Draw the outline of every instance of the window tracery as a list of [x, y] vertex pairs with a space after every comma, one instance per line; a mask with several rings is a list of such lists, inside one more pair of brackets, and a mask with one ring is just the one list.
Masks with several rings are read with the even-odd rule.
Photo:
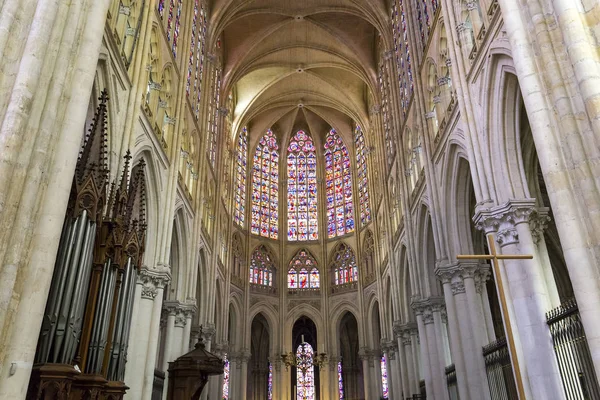
[[316, 150], [312, 138], [303, 131], [298, 131], [291, 140], [288, 149], [287, 165], [288, 171], [288, 240], [295, 241], [318, 240], [317, 199]]
[[272, 287], [273, 285], [273, 278], [275, 267], [273, 254], [262, 244], [253, 251], [251, 259], [249, 275], [250, 283], [258, 285]]
[[288, 289], [318, 289], [320, 286], [320, 276], [316, 261], [308, 251], [304, 250], [300, 250], [290, 262], [288, 272]]
[[183, 9], [183, 0], [169, 0], [168, 9], [165, 9], [165, 0], [160, 0], [158, 3], [158, 11], [161, 18], [164, 22], [165, 12], [167, 17], [165, 30], [167, 36], [167, 40], [171, 46], [171, 50], [174, 57], [176, 57], [177, 51], [177, 47], [179, 36], [182, 9]]
[[356, 124], [355, 133], [355, 140], [356, 162], [358, 185], [358, 198], [360, 205], [360, 215], [361, 223], [363, 226], [367, 224], [371, 221], [371, 211], [368, 184], [367, 148], [365, 138], [362, 130], [360, 126]]
[[205, 50], [207, 26], [207, 17], [204, 3], [199, 0], [194, 0], [194, 6], [192, 22], [190, 51], [189, 56], [188, 67], [186, 81], [186, 93], [196, 119], [198, 119], [200, 110], [202, 89], [202, 84], [205, 60]]
[[412, 61], [408, 35], [408, 30], [405, 11], [404, 10], [403, 0], [394, 0], [391, 14], [394, 42], [394, 48], [396, 56], [396, 64], [398, 71], [398, 80], [400, 91], [400, 103], [404, 119], [406, 116], [413, 93], [414, 87], [412, 69]]
[[213, 72], [211, 87], [212, 97], [209, 105], [207, 130], [208, 134], [208, 156], [210, 164], [214, 169], [215, 167], [218, 139], [218, 132], [219, 112], [221, 85], [221, 67], [216, 67]]
[[234, 215], [234, 220], [236, 224], [243, 227], [245, 223], [246, 186], [247, 160], [248, 146], [247, 129], [245, 126], [239, 134], [236, 152], [235, 190], [234, 197], [235, 204]]
[[342, 285], [358, 281], [358, 270], [355, 255], [351, 247], [343, 243], [339, 243], [336, 247], [331, 260], [331, 268], [333, 271], [334, 281], [335, 285]]
[[297, 379], [297, 400], [314, 400], [315, 396], [314, 367], [313, 363], [314, 351], [312, 347], [309, 343], [303, 342], [298, 347], [296, 353]]
[[353, 232], [355, 228], [353, 200], [352, 179], [350, 156], [348, 151], [340, 136], [332, 128], [326, 137], [325, 142], [325, 166], [327, 207], [328, 237], [331, 238]]
[[386, 152], [386, 156], [388, 168], [391, 168], [395, 157], [396, 151], [395, 143], [392, 131], [392, 116], [390, 110], [390, 98], [391, 94], [390, 81], [390, 75], [385, 60], [381, 57], [379, 69], [379, 87], [381, 95], [381, 110], [383, 123], [384, 139]]
[[252, 202], [252, 210], [251, 233], [257, 235], [268, 238], [274, 239], [278, 239], [278, 209], [279, 161], [278, 145], [275, 136], [271, 130], [268, 130], [266, 134], [260, 139], [256, 149], [253, 161]]

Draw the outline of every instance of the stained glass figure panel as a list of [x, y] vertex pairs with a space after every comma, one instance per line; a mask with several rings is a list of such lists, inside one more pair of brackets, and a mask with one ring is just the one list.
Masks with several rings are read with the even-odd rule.
[[315, 388], [313, 359], [314, 351], [312, 347], [309, 343], [303, 342], [298, 347], [296, 352], [297, 384], [297, 400], [315, 400]]
[[247, 144], [247, 129], [244, 127], [240, 133], [238, 140], [236, 154], [235, 188], [234, 199], [235, 203], [234, 218], [235, 223], [243, 227], [245, 223], [246, 191], [247, 158], [248, 149]]
[[229, 361], [226, 354], [225, 354], [224, 361], [223, 386], [222, 391], [222, 399], [224, 400], [228, 400], [229, 398], [229, 394], [230, 372], [230, 366]]
[[288, 289], [318, 289], [320, 286], [320, 278], [318, 269], [314, 259], [307, 250], [300, 250], [290, 262], [288, 272]]
[[388, 399], [389, 397], [388, 374], [387, 371], [387, 362], [385, 354], [384, 354], [381, 359], [381, 364], [380, 362], [381, 367], [382, 387], [382, 396], [384, 399]]
[[268, 383], [268, 400], [272, 400], [273, 398], [273, 366], [270, 362], [269, 364], [269, 368]]
[[[192, 21], [191, 38], [186, 84], [186, 93], [196, 119], [200, 118], [199, 117], [202, 89], [202, 81], [203, 77], [207, 22], [205, 6], [201, 0], [194, 0], [194, 5]], [[164, 9], [164, 0], [161, 0]]]
[[331, 262], [334, 274], [334, 283], [337, 285], [347, 284], [358, 280], [358, 268], [356, 262], [355, 255], [352, 249], [347, 245], [341, 242], [336, 248]]
[[327, 208], [328, 224], [328, 237], [331, 238], [353, 232], [355, 228], [352, 185], [352, 177], [350, 156], [348, 151], [340, 136], [332, 128], [326, 137], [325, 144], [325, 167]]
[[252, 179], [252, 206], [251, 233], [264, 237], [274, 239], [278, 239], [278, 210], [279, 158], [278, 147], [275, 136], [271, 130], [268, 130], [258, 143], [253, 160]]
[[337, 366], [338, 376], [339, 397], [340, 400], [344, 400], [345, 399], [344, 394], [344, 389], [342, 373], [342, 362], [340, 361]]
[[275, 268], [274, 259], [270, 251], [265, 246], [261, 245], [254, 250], [252, 254], [249, 273], [249, 277], [250, 283], [263, 286], [273, 286], [273, 272]]
[[360, 219], [363, 226], [371, 221], [371, 213], [369, 192], [368, 185], [367, 148], [365, 138], [362, 130], [360, 126], [356, 124], [355, 135], [356, 165], [357, 167], [358, 192], [358, 196], [360, 204]]
[[391, 13], [392, 24], [393, 28], [394, 46], [396, 57], [396, 64], [398, 71], [398, 81], [400, 89], [400, 100], [403, 116], [406, 117], [414, 88], [412, 69], [411, 49], [409, 44], [407, 23], [404, 8], [403, 0], [394, 0]]
[[287, 165], [288, 171], [288, 240], [295, 241], [318, 240], [317, 193], [316, 150], [312, 139], [303, 131], [298, 131], [291, 140], [288, 149]]

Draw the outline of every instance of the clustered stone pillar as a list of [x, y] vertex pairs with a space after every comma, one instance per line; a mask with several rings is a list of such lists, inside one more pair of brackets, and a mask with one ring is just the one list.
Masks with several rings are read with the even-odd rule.
[[129, 341], [129, 354], [125, 377], [125, 381], [130, 388], [127, 394], [128, 399], [143, 399], [151, 397], [159, 334], [162, 306], [163, 290], [170, 280], [169, 267], [160, 266], [152, 269], [143, 266], [138, 278], [137, 307], [134, 303], [134, 318], [132, 322], [132, 330]]
[[373, 359], [371, 354], [371, 350], [363, 346], [359, 352], [359, 357], [362, 362], [363, 370], [364, 388], [365, 396], [365, 400], [373, 400], [376, 398], [373, 396], [374, 390], [374, 386], [373, 375], [374, 377], [373, 368]]
[[396, 398], [402, 398], [401, 394], [402, 392], [402, 384], [401, 379], [400, 370], [398, 365], [397, 356], [398, 347], [394, 340], [390, 341], [385, 341], [385, 343], [382, 343], [382, 350], [385, 355], [387, 363], [387, 367], [389, 391], [389, 398], [393, 399]]
[[419, 394], [419, 382], [421, 374], [420, 369], [418, 355], [418, 331], [416, 323], [411, 323], [403, 324], [399, 321], [394, 322], [394, 332], [397, 341], [398, 357], [398, 361], [400, 372], [402, 398], [410, 397], [414, 394]]
[[486, 323], [491, 320], [485, 317], [485, 308], [484, 303], [488, 302], [482, 298], [482, 286], [490, 275], [489, 267], [475, 262], [459, 262], [436, 268], [436, 272], [443, 285], [450, 330], [450, 343], [456, 370], [457, 384], [461, 399], [489, 399], [490, 395], [487, 382], [487, 378], [482, 351], [483, 346], [490, 343], [494, 338], [490, 338]]
[[[487, 234], [493, 233], [500, 247], [499, 251], [505, 254], [533, 254], [532, 260], [505, 260], [500, 266], [501, 278], [504, 283], [504, 293], [507, 299], [508, 315], [503, 315], [504, 320], [509, 317], [513, 328], [507, 335], [513, 335], [526, 397], [537, 399], [555, 399], [564, 398], [564, 392], [549, 330], [546, 322], [545, 313], [551, 309], [551, 290], [545, 276], [544, 267], [541, 263], [534, 236], [539, 235], [540, 224], [538, 212], [533, 199], [512, 200], [503, 205], [479, 211], [475, 218], [476, 226]], [[515, 355], [511, 354], [514, 366]]]
[[[163, 372], [168, 370], [168, 363], [174, 361], [179, 357], [189, 351], [189, 347], [191, 330], [191, 320], [196, 310], [196, 306], [190, 302], [183, 303], [178, 301], [165, 301], [163, 305], [163, 312], [166, 316], [165, 334], [164, 347], [160, 368]], [[165, 377], [165, 383], [164, 387], [168, 388], [168, 373]], [[167, 390], [163, 390], [163, 399], [166, 399], [167, 394]]]
[[443, 298], [437, 297], [431, 297], [413, 301], [412, 306], [416, 316], [419, 333], [421, 340], [421, 357], [423, 364], [423, 370], [427, 393], [436, 399], [443, 399], [448, 400], [449, 396], [446, 384], [445, 368], [448, 363], [446, 359], [445, 342], [445, 308]]

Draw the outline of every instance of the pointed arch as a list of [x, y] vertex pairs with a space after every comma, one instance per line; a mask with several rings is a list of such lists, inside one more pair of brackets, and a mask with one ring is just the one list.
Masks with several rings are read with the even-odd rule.
[[318, 213], [317, 190], [317, 164], [316, 149], [312, 137], [300, 129], [291, 139], [287, 150], [288, 190], [287, 194], [288, 204], [287, 216], [288, 224], [287, 238], [291, 241], [318, 240]]
[[264, 245], [260, 245], [255, 248], [251, 255], [249, 279], [251, 284], [270, 287], [273, 287], [275, 283], [275, 257], [268, 247]]
[[276, 138], [270, 128], [265, 135], [260, 139], [255, 150], [252, 171], [252, 204], [251, 233], [257, 235], [268, 238], [274, 239], [278, 238], [279, 168], [279, 149]]
[[358, 281], [358, 267], [357, 267], [355, 254], [352, 248], [344, 242], [340, 242], [335, 248], [330, 258], [329, 267], [332, 274], [334, 285], [341, 285], [352, 284]]
[[305, 249], [300, 249], [291, 260], [288, 267], [287, 279], [288, 281], [288, 289], [320, 289], [320, 273], [317, 263], [311, 253]]
[[350, 155], [347, 148], [342, 139], [333, 128], [331, 129], [325, 139], [324, 149], [325, 167], [325, 178], [327, 206], [327, 228], [328, 238], [332, 238], [354, 232], [355, 228], [352, 177]]

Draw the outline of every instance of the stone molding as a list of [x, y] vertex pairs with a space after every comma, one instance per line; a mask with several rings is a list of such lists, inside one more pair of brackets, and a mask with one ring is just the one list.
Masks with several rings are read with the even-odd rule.
[[418, 327], [416, 323], [412, 322], [403, 324], [399, 321], [396, 321], [393, 328], [396, 339], [401, 340], [404, 346], [412, 344], [412, 337], [415, 336], [418, 338]]
[[549, 209], [545, 207], [536, 207], [535, 203], [535, 199], [523, 199], [521, 200], [510, 200], [503, 205], [486, 209], [479, 210], [474, 217], [473, 220], [477, 229], [484, 231], [486, 235], [490, 233], [496, 233], [496, 241], [502, 247], [512, 244], [517, 244], [519, 240], [518, 234], [516, 226], [523, 223], [528, 223], [530, 228], [533, 239], [537, 243], [541, 238], [544, 230], [550, 218], [548, 215]]
[[489, 265], [480, 263], [476, 261], [460, 261], [458, 262], [438, 267], [435, 272], [439, 280], [444, 284], [450, 284], [453, 295], [465, 293], [464, 279], [474, 279], [477, 292], [481, 293], [486, 282], [491, 275], [491, 271]]
[[199, 326], [198, 330], [199, 338], [205, 345], [212, 340], [212, 339], [216, 333], [216, 330], [214, 324], [204, 324]]
[[151, 269], [145, 266], [141, 268], [137, 283], [142, 285], [142, 290], [141, 297], [145, 299], [154, 300], [156, 297], [159, 289], [163, 289], [171, 280], [170, 269], [168, 266], [164, 266], [159, 264], [157, 269]]
[[189, 300], [185, 302], [175, 301], [167, 301], [163, 302], [163, 315], [168, 316], [175, 316], [175, 321], [174, 325], [177, 327], [186, 327], [188, 319], [191, 319], [197, 310], [196, 304]]
[[426, 325], [434, 323], [434, 313], [438, 312], [442, 314], [446, 313], [444, 298], [442, 297], [430, 297], [428, 298], [422, 299], [412, 302], [411, 305], [416, 316], [421, 316], [424, 324]]

